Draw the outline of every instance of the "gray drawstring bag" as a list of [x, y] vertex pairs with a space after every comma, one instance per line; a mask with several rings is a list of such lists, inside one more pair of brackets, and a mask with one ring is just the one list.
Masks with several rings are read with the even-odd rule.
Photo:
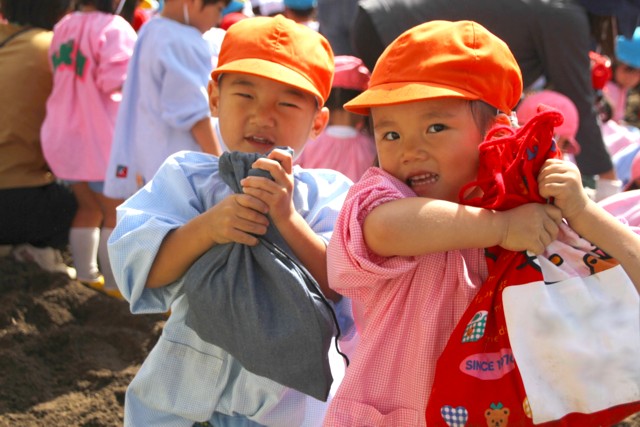
[[[253, 373], [270, 379], [325, 402], [333, 380], [329, 364], [328, 353], [332, 338], [339, 335], [339, 328], [333, 309], [322, 293], [316, 281], [294, 256], [277, 229], [271, 223], [265, 235], [259, 236], [260, 242], [256, 247], [233, 243], [214, 246], [199, 258], [184, 275], [185, 293], [190, 306], [186, 316], [186, 325], [195, 331], [202, 340], [220, 347], [237, 359], [244, 368]], [[271, 176], [265, 170], [251, 169], [252, 163], [262, 155], [256, 153], [226, 152], [219, 158], [219, 172], [222, 179], [237, 193], [243, 192], [239, 181], [247, 175]]]

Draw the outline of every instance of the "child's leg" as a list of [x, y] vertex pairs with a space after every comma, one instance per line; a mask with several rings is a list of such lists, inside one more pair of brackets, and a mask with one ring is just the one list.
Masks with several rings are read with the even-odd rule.
[[105, 290], [117, 290], [117, 286], [111, 267], [107, 247], [108, 240], [116, 224], [116, 207], [121, 204], [124, 200], [108, 198], [102, 194], [97, 194], [103, 215], [103, 226], [100, 233], [100, 238], [98, 250], [98, 258], [101, 271], [104, 277], [105, 285]]
[[73, 219], [69, 237], [71, 254], [77, 273], [78, 280], [85, 282], [91, 283], [102, 282], [102, 277], [98, 268], [97, 257], [100, 229], [103, 220], [103, 216], [100, 204], [99, 205], [97, 194], [90, 189], [88, 182], [78, 182], [70, 185], [78, 203], [78, 209]]

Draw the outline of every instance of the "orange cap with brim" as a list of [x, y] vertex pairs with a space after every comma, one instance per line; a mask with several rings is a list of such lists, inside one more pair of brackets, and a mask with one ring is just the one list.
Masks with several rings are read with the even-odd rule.
[[416, 26], [400, 35], [386, 48], [375, 65], [367, 90], [344, 105], [345, 109], [354, 113], [368, 115], [371, 107], [399, 104], [430, 99], [451, 97], [472, 100], [481, 100], [508, 114], [519, 101], [523, 87], [520, 69], [512, 53], [504, 42], [477, 23], [470, 21], [431, 21]]
[[215, 81], [219, 75], [230, 72], [247, 74], [267, 78], [308, 92], [317, 97], [322, 106], [330, 93], [334, 70], [334, 56], [328, 41], [318, 32], [279, 15], [274, 17], [254, 17], [241, 20], [230, 27], [223, 40], [218, 59], [218, 66], [210, 75]]

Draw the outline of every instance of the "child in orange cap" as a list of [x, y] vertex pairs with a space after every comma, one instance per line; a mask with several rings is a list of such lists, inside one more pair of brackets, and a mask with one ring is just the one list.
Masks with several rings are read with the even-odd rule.
[[[328, 110], [323, 106], [329, 94], [333, 73], [333, 55], [327, 40], [318, 33], [281, 16], [247, 18], [230, 27], [224, 39], [209, 89], [212, 114], [219, 119], [219, 138], [225, 151], [263, 154], [252, 166], [269, 172], [274, 180], [252, 175], [242, 180], [243, 194], [237, 194], [222, 180], [218, 157], [200, 152], [183, 151], [170, 156], [149, 183], [118, 209], [119, 220], [110, 242], [110, 251], [119, 286], [134, 313], [171, 312], [162, 335], [128, 388], [125, 401], [125, 425], [146, 426], [190, 426], [195, 422], [208, 422], [216, 426], [245, 425], [272, 425], [311, 426], [321, 424], [327, 404], [247, 370], [227, 351], [202, 339], [186, 322], [191, 306], [185, 294], [185, 275], [193, 264], [212, 247], [232, 243], [255, 246], [271, 220], [302, 265], [313, 275], [328, 298], [337, 301], [341, 298], [327, 287], [326, 247], [335, 220], [351, 181], [337, 172], [305, 170], [292, 166], [293, 158], [282, 146], [301, 151], [307, 140], [321, 133], [328, 121]], [[351, 318], [345, 299], [334, 305], [339, 317]], [[333, 368], [334, 388], [339, 384], [344, 365]]]
[[[436, 363], [457, 323], [488, 274], [483, 248], [499, 245], [511, 251], [528, 250], [539, 255], [556, 237], [563, 214], [577, 231], [591, 237], [593, 242], [616, 254], [640, 285], [640, 239], [600, 212], [584, 193], [577, 168], [562, 160], [549, 161], [540, 178], [541, 196], [555, 198], [555, 204], [526, 204], [503, 212], [460, 205], [459, 198], [478, 196], [476, 188], [460, 195], [463, 186], [478, 179], [479, 145], [488, 129], [500, 116], [498, 112], [510, 113], [519, 100], [523, 85], [519, 68], [507, 45], [474, 21], [432, 21], [412, 28], [398, 37], [381, 55], [372, 73], [368, 89], [344, 106], [349, 111], [371, 115], [380, 168], [371, 168], [351, 188], [335, 226], [327, 254], [330, 287], [351, 299], [360, 340], [340, 387], [327, 411], [324, 426], [410, 426], [445, 425], [442, 419], [425, 421], [425, 410], [431, 393]], [[613, 247], [608, 231], [619, 236], [631, 250], [626, 252]]]
[[356, 182], [368, 168], [374, 165], [376, 154], [374, 142], [367, 128], [366, 117], [344, 110], [343, 105], [365, 90], [369, 81], [370, 73], [360, 58], [345, 55], [335, 57], [335, 74], [331, 92], [327, 101], [327, 106], [330, 111], [329, 124], [323, 133], [316, 139], [308, 143], [297, 161], [299, 165], [305, 168], [326, 168], [337, 170]]

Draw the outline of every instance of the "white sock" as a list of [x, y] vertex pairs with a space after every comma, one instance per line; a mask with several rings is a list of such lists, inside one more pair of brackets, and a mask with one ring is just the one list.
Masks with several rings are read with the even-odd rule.
[[104, 277], [105, 283], [105, 289], [117, 289], [117, 286], [110, 263], [107, 246], [107, 243], [110, 236], [112, 234], [113, 228], [102, 227], [100, 234], [100, 238], [98, 250], [98, 258], [101, 271]]
[[100, 274], [98, 267], [97, 258], [100, 230], [98, 227], [72, 227], [70, 231], [70, 248], [75, 269], [76, 268], [78, 280], [85, 281], [93, 281], [99, 278]]

